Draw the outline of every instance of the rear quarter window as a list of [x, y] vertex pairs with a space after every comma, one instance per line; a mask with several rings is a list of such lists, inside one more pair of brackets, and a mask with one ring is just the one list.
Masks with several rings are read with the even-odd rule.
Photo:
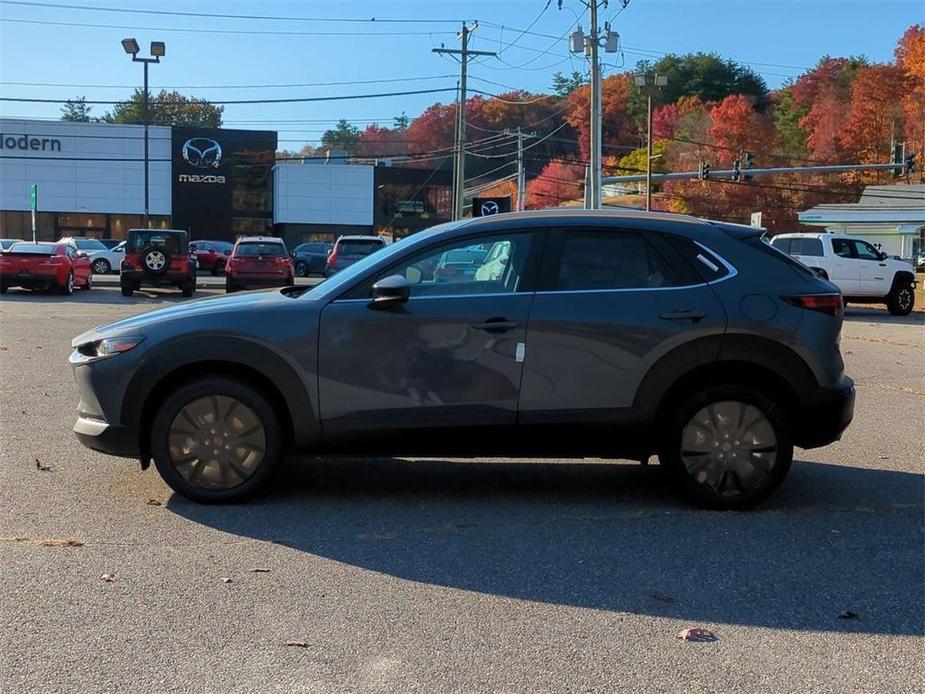
[[730, 274], [730, 270], [724, 262], [708, 249], [687, 238], [668, 235], [666, 237], [672, 246], [688, 263], [702, 280], [706, 282], [716, 281]]

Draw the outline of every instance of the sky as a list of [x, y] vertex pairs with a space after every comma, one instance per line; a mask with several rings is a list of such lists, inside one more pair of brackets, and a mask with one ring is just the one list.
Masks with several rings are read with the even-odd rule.
[[[567, 37], [577, 22], [588, 31], [587, 5], [579, 0], [564, 0], [562, 10], [555, 0], [504, 0], [461, 2], [449, 0], [367, 2], [323, 0], [39, 0], [18, 3], [0, 0], [0, 97], [65, 99], [81, 95], [92, 101], [124, 99], [142, 79], [142, 67], [124, 53], [119, 40], [132, 35], [146, 49], [152, 39], [166, 42], [166, 58], [150, 69], [151, 89], [170, 88], [215, 101], [357, 95], [444, 89], [439, 93], [300, 103], [228, 104], [223, 115], [225, 127], [278, 130], [281, 149], [298, 150], [304, 143], [314, 143], [340, 117], [362, 127], [373, 121], [386, 126], [402, 111], [414, 117], [432, 103], [453, 101], [459, 70], [458, 63], [431, 50], [442, 45], [457, 49], [461, 20], [478, 21], [469, 49], [497, 52], [499, 56], [472, 58], [469, 70], [469, 88], [497, 94], [515, 88], [549, 92], [553, 72], [587, 71], [585, 57], [569, 55]], [[872, 61], [889, 61], [898, 38], [910, 24], [925, 22], [925, 4], [920, 0], [767, 0], [631, 0], [624, 9], [620, 0], [613, 0], [599, 13], [621, 37], [622, 53], [603, 54], [605, 75], [632, 69], [639, 59], [656, 59], [664, 53], [711, 52], [751, 65], [773, 89], [815, 64], [821, 56], [865, 55]], [[61, 104], [0, 101], [0, 115], [8, 117], [59, 118]], [[248, 18], [186, 16], [147, 13], [143, 10], [252, 16]], [[98, 104], [92, 114], [100, 115], [111, 107]]]

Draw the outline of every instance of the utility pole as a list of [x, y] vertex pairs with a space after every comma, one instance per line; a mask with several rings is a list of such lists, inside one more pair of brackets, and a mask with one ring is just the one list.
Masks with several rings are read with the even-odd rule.
[[467, 90], [467, 65], [469, 56], [496, 56], [496, 52], [480, 51], [469, 51], [468, 46], [469, 34], [477, 28], [477, 21], [471, 29], [464, 21], [461, 32], [458, 36], [461, 42], [461, 49], [448, 49], [444, 47], [432, 49], [434, 53], [457, 56], [461, 67], [457, 116], [457, 126], [455, 152], [456, 156], [454, 169], [453, 214], [454, 221], [463, 217], [463, 199], [465, 175], [466, 112]]
[[601, 79], [598, 52], [598, 27], [597, 18], [598, 0], [590, 0], [590, 33], [588, 47], [590, 62], [591, 82], [590, 86], [591, 94], [590, 134], [591, 140], [590, 146], [591, 186], [590, 209], [601, 209], [601, 170], [602, 166], [601, 127]]
[[525, 175], [524, 158], [523, 154], [524, 150], [523, 143], [525, 138], [533, 138], [537, 137], [536, 133], [524, 133], [519, 126], [514, 132], [506, 128], [505, 133], [517, 136], [517, 156], [516, 160], [517, 170], [517, 196], [516, 200], [515, 211], [524, 211], [525, 207], [525, 190], [526, 184]]
[[[602, 136], [601, 77], [599, 55], [600, 40], [598, 20], [598, 9], [600, 5], [607, 6], [607, 0], [584, 0], [589, 7], [590, 25], [588, 37], [583, 37], [580, 25], [570, 37], [571, 52], [581, 52], [582, 46], [590, 62], [590, 112], [590, 194], [587, 206], [591, 209], [601, 209]], [[605, 52], [618, 52], [619, 35], [611, 31], [609, 24], [605, 24]], [[630, 0], [619, 0], [625, 8]]]
[[[652, 179], [652, 161], [661, 155], [653, 156], [652, 125], [652, 93], [651, 89], [646, 89], [647, 101], [647, 149], [646, 172], [646, 211], [651, 211]], [[655, 74], [653, 84], [649, 85], [647, 75], [643, 74], [638, 74], [634, 76], [634, 86], [641, 88], [645, 88], [650, 85], [660, 89], [660, 88], [667, 85], [668, 81], [667, 75]]]

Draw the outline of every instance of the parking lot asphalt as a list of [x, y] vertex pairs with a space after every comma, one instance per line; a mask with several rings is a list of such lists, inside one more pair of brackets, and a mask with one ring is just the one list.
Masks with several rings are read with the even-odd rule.
[[[849, 308], [841, 343], [848, 369], [858, 386], [857, 417], [841, 441], [821, 450], [799, 451], [785, 486], [763, 506], [749, 513], [709, 512], [690, 507], [661, 485], [658, 467], [615, 461], [428, 460], [300, 458], [289, 460], [267, 493], [246, 505], [202, 507], [172, 495], [153, 470], [84, 449], [71, 434], [77, 397], [67, 362], [71, 338], [89, 327], [180, 300], [178, 292], [153, 290], [125, 298], [108, 286], [66, 298], [11, 290], [0, 305], [0, 692], [268, 692], [519, 691], [913, 692], [922, 690], [925, 583], [923, 452], [925, 439], [925, 315], [895, 319], [879, 308]], [[691, 625], [710, 629], [716, 642], [684, 643], [675, 634]]]

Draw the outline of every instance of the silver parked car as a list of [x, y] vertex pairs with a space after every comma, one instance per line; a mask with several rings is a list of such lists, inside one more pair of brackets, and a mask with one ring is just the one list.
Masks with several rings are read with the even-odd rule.
[[[747, 508], [769, 495], [788, 474], [795, 444], [808, 449], [835, 441], [853, 418], [854, 390], [838, 351], [843, 305], [838, 289], [760, 238], [763, 230], [675, 215], [557, 210], [467, 219], [434, 227], [364, 258], [312, 289], [300, 286], [191, 302], [139, 315], [86, 332], [75, 339], [71, 359], [80, 395], [75, 433], [85, 445], [110, 454], [152, 461], [172, 489], [199, 502], [231, 502], [257, 490], [288, 448], [326, 454], [606, 456], [644, 460], [655, 453], [680, 487], [699, 502], [722, 508]], [[444, 274], [432, 270], [449, 254], [475, 247], [487, 250], [476, 272]]]

